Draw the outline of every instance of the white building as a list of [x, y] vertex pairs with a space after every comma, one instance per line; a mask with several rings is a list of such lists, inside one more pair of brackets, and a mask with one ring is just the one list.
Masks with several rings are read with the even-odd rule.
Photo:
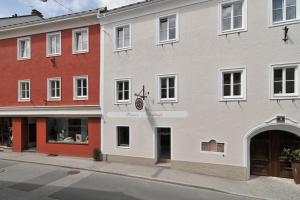
[[[102, 28], [102, 65], [102, 89], [104, 118], [102, 126], [102, 150], [108, 160], [152, 165], [169, 161], [172, 168], [242, 180], [248, 179], [251, 174], [285, 177], [291, 176], [290, 165], [279, 161], [280, 151], [285, 147], [300, 148], [300, 103], [299, 99], [300, 81], [300, 0], [218, 0], [151, 0], [100, 13], [99, 17]], [[135, 102], [144, 85], [145, 89], [145, 107], [140, 111], [136, 109]]]

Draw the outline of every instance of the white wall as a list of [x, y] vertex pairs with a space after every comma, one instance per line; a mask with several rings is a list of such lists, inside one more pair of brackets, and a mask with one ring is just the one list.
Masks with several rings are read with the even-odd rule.
[[[299, 110], [300, 106], [299, 100], [284, 100], [279, 102], [270, 99], [270, 64], [293, 62], [300, 62], [300, 24], [289, 25], [289, 43], [282, 42], [284, 26], [269, 27], [269, 18], [270, 12], [269, 1], [248, 1], [248, 31], [238, 34], [218, 35], [218, 2], [214, 0], [140, 17], [130, 17], [139, 15], [136, 13], [147, 13], [170, 8], [174, 5], [179, 5], [181, 1], [168, 2], [134, 11], [130, 14], [126, 13], [117, 17], [107, 16], [104, 20], [111, 21], [126, 17], [131, 19], [109, 24], [103, 26], [104, 44], [104, 62], [103, 69], [105, 79], [104, 84], [104, 105], [103, 152], [107, 154], [149, 158], [155, 158], [155, 135], [154, 126], [172, 127], [172, 160], [240, 166], [245, 166], [244, 136], [253, 128], [265, 122], [279, 114], [283, 114], [296, 121], [300, 122]], [[136, 97], [132, 96], [132, 104], [126, 105], [114, 105], [114, 82], [115, 78], [131, 78], [132, 86], [132, 94], [141, 91], [143, 84], [150, 93], [147, 101], [149, 110], [161, 113], [168, 111], [173, 112], [173, 117], [156, 117], [152, 118], [140, 117], [111, 117], [111, 115], [125, 115], [129, 112], [137, 112], [134, 103]], [[219, 101], [219, 68], [245, 67], [247, 71], [247, 101], [225, 103]], [[171, 13], [179, 13], [180, 38], [178, 43], [161, 46], [156, 45], [156, 20], [158, 16]], [[177, 73], [179, 80], [179, 102], [172, 104], [158, 104], [157, 99], [157, 74]], [[132, 50], [124, 52], [114, 52], [114, 26], [130, 23], [132, 28]], [[116, 147], [115, 125], [129, 125], [131, 129], [131, 144], [129, 149], [121, 149]], [[200, 153], [200, 141], [208, 141], [212, 139], [226, 143], [225, 156]], [[181, 111], [178, 114], [172, 111]]]

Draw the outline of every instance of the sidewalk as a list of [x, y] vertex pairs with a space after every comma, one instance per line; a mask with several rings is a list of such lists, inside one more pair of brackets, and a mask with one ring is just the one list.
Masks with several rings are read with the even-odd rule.
[[9, 160], [23, 162], [33, 163], [58, 166], [77, 169], [94, 171], [96, 172], [113, 174], [132, 177], [181, 185], [218, 191], [238, 195], [259, 198], [257, 199], [300, 200], [300, 187], [294, 184], [293, 180], [268, 177], [255, 177], [248, 181], [238, 181], [215, 177], [188, 173], [170, 169], [155, 167], [150, 167], [117, 163], [103, 162], [95, 162], [90, 159], [67, 157], [60, 156], [56, 157], [50, 157], [43, 154], [33, 153], [14, 153], [6, 151], [4, 152], [0, 152], [0, 160]]

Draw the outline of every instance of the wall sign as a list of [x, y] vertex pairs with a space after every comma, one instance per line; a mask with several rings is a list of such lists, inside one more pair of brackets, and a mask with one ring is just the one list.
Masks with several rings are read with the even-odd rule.
[[142, 110], [144, 107], [144, 100], [141, 98], [137, 98], [135, 102], [135, 106], [137, 110]]
[[148, 93], [147, 91], [147, 95], [146, 94], [145, 90], [145, 86], [143, 84], [142, 90], [138, 93], [135, 94], [135, 95], [137, 98], [135, 102], [136, 109], [140, 111], [141, 110], [144, 108], [144, 101], [148, 96], [147, 96], [148, 94], [149, 96], [149, 91]]

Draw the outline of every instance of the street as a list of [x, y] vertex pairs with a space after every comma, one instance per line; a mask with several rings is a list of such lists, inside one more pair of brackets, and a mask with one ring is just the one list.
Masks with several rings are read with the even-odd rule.
[[115, 175], [104, 174], [81, 170], [82, 171], [64, 168], [34, 164], [0, 160], [0, 199], [13, 200], [89, 200], [155, 200], [153, 199], [162, 200], [207, 200], [209, 199], [214, 200], [223, 199], [221, 200], [250, 199], [239, 196], [235, 196], [208, 190], [192, 188], [169, 184], [155, 182]]

